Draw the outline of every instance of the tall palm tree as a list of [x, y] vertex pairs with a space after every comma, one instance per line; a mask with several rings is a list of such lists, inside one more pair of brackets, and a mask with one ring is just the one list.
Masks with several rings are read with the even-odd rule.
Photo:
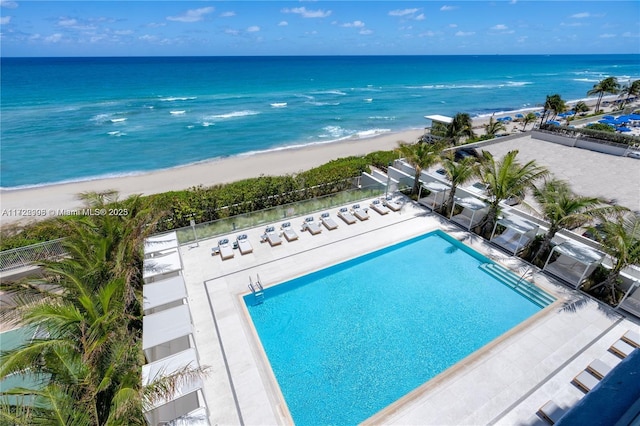
[[636, 97], [640, 96], [640, 80], [635, 80], [621, 89], [620, 92], [620, 96], [624, 97], [622, 102], [621, 109], [623, 109], [632, 97]]
[[541, 244], [532, 261], [536, 260], [546, 253], [553, 238], [560, 229], [571, 229], [588, 224], [595, 219], [621, 209], [613, 206], [606, 205], [604, 200], [596, 197], [588, 197], [576, 195], [572, 192], [568, 183], [557, 179], [552, 179], [544, 182], [543, 186], [533, 186], [533, 196], [541, 210], [539, 214], [549, 223], [549, 227]]
[[401, 142], [395, 151], [408, 162], [415, 170], [414, 181], [412, 189], [412, 194], [417, 194], [419, 189], [419, 181], [422, 170], [423, 170], [435, 164], [440, 160], [440, 156], [445, 146], [444, 142], [428, 143], [424, 143], [420, 142], [411, 144]]
[[476, 136], [473, 130], [473, 123], [471, 118], [469, 114], [465, 113], [458, 113], [454, 115], [451, 123], [448, 124], [445, 136], [447, 138], [455, 145], [458, 145], [462, 138], [472, 138]]
[[455, 193], [458, 186], [463, 184], [478, 174], [478, 160], [474, 157], [466, 157], [457, 162], [454, 159], [452, 154], [442, 159], [442, 164], [447, 176], [451, 183], [451, 187], [446, 201], [443, 206], [443, 213], [447, 218], [453, 205]]
[[602, 99], [605, 94], [615, 94], [619, 93], [620, 89], [620, 85], [618, 82], [616, 77], [607, 77], [594, 85], [592, 89], [587, 92], [587, 96], [597, 95], [597, 101], [595, 111], [597, 114], [600, 110], [600, 106]]
[[588, 112], [590, 108], [589, 107], [584, 101], [579, 101], [574, 105], [573, 109], [574, 113], [573, 118], [575, 120], [578, 114], [582, 114]]
[[490, 119], [488, 123], [484, 125], [485, 132], [487, 136], [495, 137], [499, 132], [507, 130], [505, 125], [502, 121], [498, 121], [493, 118], [495, 117], [490, 117]]
[[522, 119], [522, 121], [523, 125], [522, 130], [525, 131], [528, 124], [535, 122], [536, 118], [537, 118], [535, 114], [532, 112], [528, 112]]
[[544, 123], [549, 119], [553, 119], [560, 113], [566, 111], [566, 104], [559, 94], [554, 94], [552, 95], [547, 95], [543, 109], [543, 113], [541, 117], [540, 125]]
[[[68, 256], [57, 262], [44, 262], [45, 279], [2, 286], [16, 301], [16, 308], [0, 311], [2, 319], [42, 330], [42, 336], [0, 355], [0, 378], [27, 371], [37, 376], [43, 384], [37, 389], [13, 389], [5, 394], [34, 399], [33, 410], [18, 410], [15, 404], [5, 403], [0, 406], [2, 417], [25, 416], [19, 423], [98, 425], [144, 425], [145, 420], [142, 414], [146, 398], [142, 385], [141, 366], [145, 362], [141, 347], [142, 331], [142, 241], [152, 230], [161, 213], [149, 211], [140, 197], [133, 197], [120, 203], [113, 192], [83, 194], [87, 207], [99, 214], [92, 216], [72, 216], [59, 220], [69, 234], [63, 243]], [[113, 209], [123, 215], [101, 214]]]
[[603, 286], [610, 292], [611, 303], [616, 304], [618, 301], [617, 285], [621, 271], [627, 266], [640, 264], [640, 215], [634, 213], [623, 216], [619, 216], [617, 220], [603, 222], [603, 227], [596, 233], [596, 238], [601, 242], [603, 251], [613, 258], [614, 263], [612, 268], [606, 278], [603, 282], [591, 288], [593, 290]]
[[488, 213], [481, 224], [481, 235], [488, 235], [492, 230], [499, 213], [499, 203], [504, 200], [523, 194], [528, 188], [532, 188], [535, 182], [539, 179], [546, 177], [549, 173], [547, 169], [536, 164], [535, 159], [521, 165], [516, 159], [518, 150], [508, 152], [501, 160], [496, 161], [491, 153], [487, 151], [483, 151], [483, 157], [480, 162], [479, 169], [479, 175], [482, 181], [488, 186], [487, 191], [491, 199]]

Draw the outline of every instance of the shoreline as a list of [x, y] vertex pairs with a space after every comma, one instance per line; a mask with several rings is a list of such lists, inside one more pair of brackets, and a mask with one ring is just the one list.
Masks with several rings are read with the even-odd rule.
[[374, 137], [354, 140], [346, 139], [331, 143], [307, 145], [223, 158], [199, 163], [132, 175], [39, 186], [20, 189], [0, 189], [2, 210], [1, 221], [2, 227], [13, 224], [24, 224], [37, 220], [54, 217], [66, 210], [81, 208], [82, 204], [77, 197], [81, 192], [114, 190], [118, 191], [120, 200], [136, 194], [148, 195], [166, 192], [184, 190], [200, 185], [209, 186], [228, 183], [254, 177], [292, 174], [319, 166], [337, 158], [364, 155], [374, 151], [391, 150], [397, 147], [399, 141], [412, 142], [418, 139], [424, 133], [424, 129], [415, 129], [398, 132], [386, 133]]

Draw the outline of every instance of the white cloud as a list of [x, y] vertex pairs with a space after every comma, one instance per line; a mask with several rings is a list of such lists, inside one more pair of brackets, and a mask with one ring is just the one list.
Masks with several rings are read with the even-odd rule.
[[331, 10], [325, 11], [320, 9], [316, 10], [308, 10], [304, 7], [297, 8], [285, 8], [280, 11], [283, 13], [289, 13], [298, 14], [305, 18], [322, 18], [330, 16], [332, 12]]
[[450, 11], [454, 10], [458, 8], [457, 6], [456, 6], [445, 5], [440, 8], [440, 11]]
[[636, 33], [626, 32], [622, 34], [622, 37], [635, 38], [636, 38], [640, 37], [640, 33]]
[[528, 36], [522, 36], [517, 39], [518, 44], [519, 43], [524, 43], [528, 38]]
[[583, 22], [577, 22], [565, 23], [563, 22], [559, 25], [569, 27], [578, 27], [587, 25], [589, 25]]
[[225, 32], [227, 34], [236, 36], [239, 35], [240, 32], [238, 30], [232, 29], [226, 29]]
[[56, 33], [44, 38], [44, 41], [50, 43], [57, 43], [61, 41], [62, 39], [62, 34], [58, 33]]
[[512, 0], [508, 3], [511, 4], [512, 4], [512, 5], [517, 3], [517, 0]]
[[463, 36], [461, 37], [467, 36], [471, 36], [475, 34], [475, 32], [467, 32], [459, 31], [455, 33], [455, 36]]
[[232, 11], [227, 11], [229, 12], [224, 12], [220, 14], [220, 17], [232, 17], [236, 15], [236, 13]]
[[67, 18], [63, 17], [59, 19], [58, 24], [59, 26], [68, 27], [72, 27], [77, 25], [78, 23], [78, 21], [77, 20], [72, 18]]
[[134, 33], [134, 31], [130, 30], [118, 30], [114, 31], [114, 34], [119, 35], [130, 35]]
[[196, 22], [203, 20], [206, 15], [211, 13], [215, 10], [214, 7], [204, 7], [206, 8], [192, 9], [187, 11], [181, 15], [175, 16], [170, 16], [166, 17], [167, 20], [172, 21], [187, 23]]
[[246, 31], [249, 32], [259, 32], [261, 27], [253, 25], [255, 26], [252, 26], [248, 27]]
[[0, 18], [0, 25], [5, 25], [10, 23], [11, 17], [12, 16], [3, 16], [1, 17]]
[[418, 15], [413, 19], [420, 21], [426, 19], [425, 15], [422, 13]]
[[8, 8], [10, 9], [14, 9], [18, 7], [18, 3], [14, 1], [10, 0], [0, 0], [0, 7]]
[[401, 9], [393, 10], [387, 13], [391, 16], [402, 16], [411, 15], [417, 12], [418, 10], [417, 8], [414, 8], [410, 9]]
[[453, 23], [451, 24], [449, 24], [448, 27], [451, 28], [457, 28], [458, 26], [457, 24]]
[[580, 19], [587, 18], [591, 16], [590, 13], [586, 12], [582, 12], [580, 13], [574, 14], [569, 17], [571, 18]]
[[278, 26], [287, 26], [289, 25], [287, 21], [282, 21], [278, 23]]
[[361, 28], [365, 26], [365, 23], [361, 21], [357, 20], [352, 22], [343, 24], [340, 26], [349, 28], [350, 27]]
[[167, 24], [163, 22], [157, 23], [153, 22], [146, 25], [146, 26], [150, 28], [154, 28], [163, 27], [167, 25]]
[[606, 34], [602, 34], [598, 37], [601, 38], [612, 38], [616, 37], [616, 34], [604, 33]]
[[373, 31], [369, 29], [361, 29], [359, 32], [359, 34], [364, 35], [369, 35], [373, 33]]
[[141, 36], [137, 39], [144, 41], [153, 42], [157, 40], [158, 39], [157, 36], [146, 34]]
[[432, 37], [436, 35], [436, 33], [430, 30], [419, 34], [419, 37]]
[[490, 28], [491, 30], [502, 31], [507, 30], [508, 28], [507, 26], [502, 24], [498, 24]]

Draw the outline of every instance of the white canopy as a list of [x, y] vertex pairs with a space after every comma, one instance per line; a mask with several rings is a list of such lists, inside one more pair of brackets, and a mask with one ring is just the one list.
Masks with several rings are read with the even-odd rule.
[[450, 124], [453, 120], [453, 118], [441, 115], [435, 114], [437, 115], [427, 115], [423, 117], [434, 122], [439, 122], [447, 124]]
[[148, 284], [143, 285], [143, 307], [145, 311], [179, 300], [186, 299], [187, 295], [186, 290], [185, 283], [182, 275], [177, 275]]
[[150, 237], [145, 239], [144, 248], [144, 252], [145, 256], [177, 248], [179, 244], [178, 243], [177, 234], [175, 231], [169, 233]]
[[[147, 385], [159, 378], [171, 375], [180, 371], [188, 367], [193, 368], [199, 367], [196, 350], [192, 347], [178, 353], [142, 366], [142, 384]], [[156, 402], [150, 409], [160, 406], [202, 388], [202, 380], [198, 378], [197, 379], [186, 381], [180, 381], [180, 384], [168, 399]]]
[[517, 216], [507, 216], [497, 221], [497, 225], [498, 224], [508, 228], [515, 230], [521, 234], [525, 234], [530, 231], [538, 229], [538, 226], [524, 219]]
[[583, 244], [568, 240], [554, 247], [554, 250], [560, 253], [568, 256], [586, 265], [589, 265], [595, 263], [599, 263], [604, 257], [604, 255], [596, 250]]
[[[595, 270], [597, 266], [603, 259], [604, 255], [596, 250], [583, 244], [569, 240], [553, 247], [542, 270], [552, 274], [560, 278], [578, 288], [587, 277]], [[554, 252], [561, 254], [554, 262], [550, 262]]]
[[455, 198], [455, 204], [468, 209], [474, 211], [480, 210], [488, 206], [487, 204], [476, 198], [472, 197], [467, 197], [463, 198]]
[[450, 187], [447, 185], [443, 183], [434, 181], [430, 181], [426, 183], [423, 186], [433, 192], [440, 192], [447, 191]]
[[143, 316], [143, 350], [145, 350], [176, 339], [182, 337], [192, 334], [193, 328], [189, 311], [189, 307], [185, 304], [149, 315]]
[[180, 271], [182, 268], [180, 256], [178, 251], [173, 251], [166, 254], [144, 259], [143, 266], [143, 278], [145, 279], [168, 273]]

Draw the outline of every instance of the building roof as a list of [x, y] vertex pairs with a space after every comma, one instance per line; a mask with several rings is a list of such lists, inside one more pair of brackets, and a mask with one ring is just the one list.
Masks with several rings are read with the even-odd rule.
[[441, 115], [435, 114], [437, 115], [429, 115], [423, 116], [427, 119], [432, 121], [433, 122], [438, 122], [446, 124], [450, 124], [453, 120], [453, 118]]

